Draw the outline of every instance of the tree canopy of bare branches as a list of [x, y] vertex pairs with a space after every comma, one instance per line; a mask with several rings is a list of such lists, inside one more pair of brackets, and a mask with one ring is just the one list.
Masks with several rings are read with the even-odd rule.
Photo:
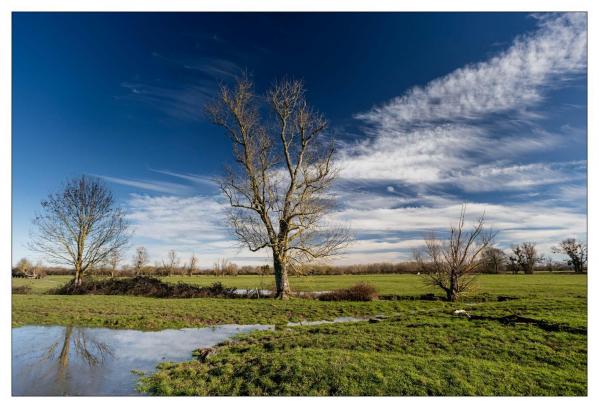
[[116, 272], [120, 262], [122, 261], [122, 251], [120, 250], [116, 250], [111, 253], [107, 260], [107, 264], [110, 270], [111, 276], [112, 277], [114, 278], [116, 276]]
[[495, 234], [491, 231], [484, 228], [484, 215], [480, 217], [478, 221], [469, 232], [464, 230], [466, 209], [464, 205], [461, 212], [459, 220], [456, 226], [450, 226], [448, 239], [440, 239], [432, 232], [425, 240], [425, 250], [415, 252], [415, 260], [419, 264], [421, 272], [430, 284], [443, 290], [448, 301], [455, 301], [470, 289], [483, 261], [482, 252], [491, 245]]
[[574, 238], [564, 239], [557, 247], [552, 248], [553, 253], [567, 255], [569, 259], [567, 260], [568, 265], [572, 266], [575, 273], [582, 273], [586, 272], [587, 268], [588, 251], [586, 243], [585, 243]]
[[505, 266], [506, 256], [503, 250], [490, 246], [483, 250], [481, 256], [482, 254], [484, 268], [486, 273], [491, 273], [498, 274], [503, 270]]
[[126, 245], [129, 239], [127, 222], [122, 209], [116, 206], [111, 192], [99, 179], [82, 176], [67, 182], [61, 191], [51, 194], [41, 202], [42, 210], [35, 218], [33, 223], [36, 228], [29, 246], [33, 250], [44, 254], [49, 262], [68, 265], [74, 268], [76, 285], [80, 285], [85, 272], [105, 262], [114, 251], [118, 251]]
[[198, 270], [198, 259], [196, 255], [192, 254], [190, 258], [189, 263], [185, 264], [185, 269], [188, 275], [191, 276]]
[[[312, 260], [329, 257], [338, 253], [350, 241], [347, 229], [325, 225], [324, 216], [331, 210], [334, 203], [328, 192], [338, 173], [333, 164], [334, 143], [324, 137], [327, 123], [322, 115], [310, 108], [305, 98], [305, 91], [302, 81], [285, 80], [274, 84], [262, 99], [255, 94], [253, 84], [246, 76], [238, 79], [233, 88], [222, 85], [215, 101], [206, 107], [207, 114], [213, 123], [223, 128], [231, 140], [235, 164], [227, 168], [219, 186], [230, 204], [229, 222], [240, 243], [254, 252], [269, 248], [272, 252], [277, 298], [289, 297], [288, 267]], [[270, 115], [262, 109], [264, 99]]]
[[167, 272], [169, 276], [173, 275], [178, 267], [181, 260], [177, 257], [176, 252], [174, 249], [170, 249], [172, 250], [169, 250], [167, 256], [167, 260], [162, 262], [164, 268]]
[[133, 261], [133, 265], [136, 276], [142, 275], [149, 260], [149, 256], [147, 251], [145, 247], [141, 246], [136, 248], [134, 257]]
[[513, 257], [519, 266], [524, 272], [526, 274], [533, 274], [535, 265], [543, 259], [537, 252], [536, 248], [536, 244], [532, 242], [524, 242], [518, 245], [515, 245], [512, 247]]

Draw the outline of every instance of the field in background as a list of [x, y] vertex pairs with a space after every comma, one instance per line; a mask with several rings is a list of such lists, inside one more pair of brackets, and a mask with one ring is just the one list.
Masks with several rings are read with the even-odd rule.
[[[475, 294], [507, 295], [516, 296], [536, 296], [561, 294], [565, 296], [586, 292], [587, 276], [566, 273], [560, 274], [545, 274], [530, 275], [482, 275], [478, 277]], [[427, 293], [442, 293], [428, 286], [422, 276], [407, 274], [395, 274], [389, 275], [377, 274], [370, 275], [296, 276], [289, 277], [292, 290], [303, 291], [323, 291], [347, 287], [360, 282], [365, 282], [374, 286], [381, 295], [415, 296]], [[183, 276], [161, 277], [164, 281], [173, 283], [182, 282], [203, 286], [216, 282], [222, 282], [225, 286], [246, 289], [272, 289], [275, 279], [271, 276], [242, 275], [238, 276]], [[71, 276], [56, 275], [38, 279], [30, 279], [12, 278], [12, 286], [30, 286], [33, 294], [40, 294], [64, 284], [72, 278]]]

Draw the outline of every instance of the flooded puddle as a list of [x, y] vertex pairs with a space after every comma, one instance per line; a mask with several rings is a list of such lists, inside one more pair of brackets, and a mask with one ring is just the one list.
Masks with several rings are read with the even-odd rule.
[[[16, 396], [107, 395], [140, 395], [135, 389], [139, 377], [131, 370], [138, 370], [146, 373], [153, 372], [158, 364], [165, 361], [177, 362], [191, 360], [193, 350], [214, 346], [238, 334], [259, 330], [275, 330], [275, 325], [237, 325], [232, 324], [203, 328], [174, 329], [152, 332], [118, 329], [53, 326], [26, 326], [12, 329], [12, 395]], [[339, 317], [332, 320], [289, 322], [287, 326], [308, 326], [324, 324], [358, 322], [368, 318]]]
[[[273, 291], [266, 289], [261, 289], [255, 288], [257, 289], [235, 289], [233, 292], [238, 295], [246, 296], [261, 297], [267, 297], [273, 295]], [[297, 296], [318, 296], [318, 295], [330, 293], [332, 291], [298, 291], [293, 293]]]
[[332, 320], [305, 321], [297, 322], [291, 322], [287, 323], [287, 326], [310, 326], [326, 324], [337, 323], [348, 323], [366, 321], [370, 319], [368, 318], [344, 317], [339, 317]]
[[12, 329], [12, 395], [137, 395], [135, 388], [138, 376], [130, 370], [154, 371], [158, 363], [165, 361], [185, 361], [190, 359], [193, 350], [200, 348], [213, 346], [238, 334], [258, 330], [272, 330], [275, 326], [265, 325], [223, 325], [214, 327], [148, 332], [132, 330], [118, 330], [102, 328], [85, 328], [54, 326], [28, 326]]

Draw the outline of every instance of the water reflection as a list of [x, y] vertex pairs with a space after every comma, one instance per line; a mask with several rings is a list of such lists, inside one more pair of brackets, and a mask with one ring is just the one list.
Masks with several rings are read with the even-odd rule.
[[[147, 332], [132, 330], [118, 330], [102, 328], [86, 328], [55, 326], [24, 326], [12, 330], [12, 395], [136, 395], [135, 387], [138, 377], [131, 370], [152, 372], [161, 361], [171, 361], [175, 362], [189, 360], [194, 349], [212, 347], [240, 333], [258, 330], [274, 330], [274, 325], [237, 325], [231, 324], [198, 329], [165, 330], [156, 332]], [[367, 318], [339, 317], [331, 321], [304, 321], [296, 323], [288, 323], [288, 326], [359, 322]]]
[[192, 351], [198, 348], [211, 347], [240, 333], [255, 330], [271, 330], [274, 326], [264, 325], [224, 325], [209, 328], [195, 329], [167, 330], [156, 332], [146, 332], [131, 330], [116, 330], [100, 328], [85, 328], [54, 326], [28, 326], [12, 329], [12, 395], [135, 395], [136, 376], [130, 370], [153, 371], [158, 363], [165, 361], [182, 361], [190, 359]]
[[103, 363], [105, 358], [113, 356], [111, 348], [105, 343], [96, 339], [81, 328], [75, 328], [69, 326], [64, 328], [64, 334], [52, 344], [50, 346], [38, 361], [33, 361], [27, 369], [27, 371], [32, 372], [39, 370], [40, 377], [46, 382], [54, 383], [58, 384], [61, 389], [68, 393], [69, 389], [69, 375], [68, 371], [71, 354], [74, 354], [74, 358], [86, 363], [91, 369]]

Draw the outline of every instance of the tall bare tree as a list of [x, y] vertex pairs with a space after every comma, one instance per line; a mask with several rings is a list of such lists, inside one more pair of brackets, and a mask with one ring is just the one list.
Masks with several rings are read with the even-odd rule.
[[328, 226], [324, 223], [324, 216], [332, 209], [333, 201], [328, 192], [338, 173], [333, 164], [334, 146], [332, 140], [325, 140], [326, 121], [322, 115], [310, 108], [305, 98], [305, 91], [302, 81], [285, 80], [274, 84], [263, 99], [271, 112], [270, 116], [264, 114], [260, 98], [255, 95], [252, 83], [246, 76], [238, 79], [233, 88], [222, 85], [215, 101], [206, 107], [206, 112], [213, 123], [223, 128], [232, 142], [235, 165], [226, 169], [225, 174], [220, 183], [220, 188], [230, 203], [229, 221], [238, 240], [253, 252], [268, 248], [272, 253], [277, 297], [285, 299], [289, 296], [288, 270], [290, 266], [315, 259], [333, 256], [349, 242], [348, 229]]
[[29, 246], [33, 250], [43, 253], [50, 262], [73, 266], [75, 273], [75, 284], [80, 285], [86, 272], [103, 263], [114, 252], [125, 246], [128, 240], [128, 225], [122, 209], [116, 206], [111, 192], [99, 179], [82, 176], [67, 182], [61, 191], [51, 194], [41, 202], [42, 210], [35, 218], [33, 223], [36, 228]]
[[179, 258], [178, 258], [174, 249], [172, 249], [168, 251], [168, 252], [166, 261], [163, 260], [163, 268], [167, 271], [168, 275], [169, 276], [173, 275], [178, 267], [180, 262]]
[[188, 275], [191, 276], [197, 271], [198, 267], [198, 260], [197, 255], [193, 254], [190, 258], [189, 263], [185, 265], [185, 269], [186, 269]]
[[512, 247], [513, 256], [515, 257], [516, 261], [525, 274], [533, 274], [535, 265], [544, 259], [539, 255], [536, 249], [536, 244], [533, 242], [523, 242], [522, 244], [516, 245]]
[[558, 247], [551, 248], [554, 253], [568, 256], [567, 264], [572, 266], [576, 274], [577, 273], [584, 273], [587, 269], [588, 249], [587, 244], [574, 238], [562, 240]]
[[415, 258], [421, 272], [430, 285], [441, 289], [445, 292], [447, 301], [455, 301], [464, 293], [470, 289], [483, 261], [482, 252], [491, 245], [495, 235], [493, 232], [484, 228], [484, 216], [481, 216], [470, 232], [464, 230], [466, 209], [464, 205], [461, 212], [459, 220], [456, 226], [450, 226], [449, 237], [445, 240], [438, 238], [433, 232], [425, 239], [425, 249], [415, 253]]
[[139, 246], [141, 247], [137, 247], [133, 261], [133, 265], [136, 276], [142, 275], [144, 272], [147, 264], [149, 260], [148, 252], [144, 246]]
[[213, 265], [213, 271], [215, 275], [225, 276], [226, 275], [236, 275], [238, 267], [236, 264], [225, 258], [219, 258]]

